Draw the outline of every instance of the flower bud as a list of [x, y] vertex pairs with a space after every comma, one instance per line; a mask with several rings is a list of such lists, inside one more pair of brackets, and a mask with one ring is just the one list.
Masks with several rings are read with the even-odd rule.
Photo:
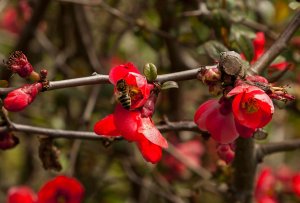
[[20, 51], [16, 51], [11, 54], [7, 63], [8, 68], [13, 72], [18, 74], [21, 77], [25, 78], [29, 77], [32, 72], [33, 72], [33, 68], [31, 64], [28, 61], [26, 56]]
[[4, 133], [0, 133], [0, 149], [5, 150], [10, 149], [14, 147], [18, 144], [19, 144], [19, 139], [10, 132], [2, 132]]
[[23, 86], [23, 87], [17, 89], [10, 92], [4, 100], [4, 107], [9, 111], [15, 112], [20, 111], [27, 107], [27, 106], [33, 102], [37, 94], [41, 91], [42, 87], [42, 84], [40, 83], [34, 83], [34, 84], [27, 85], [29, 84]]
[[228, 164], [232, 162], [234, 158], [235, 154], [233, 147], [229, 144], [221, 144], [217, 146], [217, 153], [220, 158], [221, 159], [227, 163]]

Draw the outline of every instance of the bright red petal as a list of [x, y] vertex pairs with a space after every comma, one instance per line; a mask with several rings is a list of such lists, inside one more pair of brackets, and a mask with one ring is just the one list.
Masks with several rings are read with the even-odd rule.
[[285, 62], [274, 63], [276, 64], [271, 64], [269, 67], [269, 69], [275, 69], [279, 71], [283, 71], [291, 64], [289, 62], [283, 61]]
[[94, 126], [94, 132], [99, 135], [116, 136], [120, 136], [121, 134], [117, 129], [115, 125], [114, 119], [114, 115], [112, 113], [101, 120], [97, 122]]
[[238, 136], [232, 113], [227, 113], [229, 114], [224, 115], [220, 113], [220, 109], [214, 109], [207, 117], [206, 121], [206, 125], [207, 129], [210, 133], [212, 138], [218, 142], [222, 144], [225, 144], [233, 142]]
[[256, 129], [248, 128], [242, 125], [237, 121], [235, 119], [235, 122], [236, 128], [240, 136], [241, 137], [245, 138], [249, 138], [252, 137], [252, 136]]
[[162, 148], [159, 146], [154, 144], [146, 139], [144, 139], [139, 142], [137, 142], [138, 146], [139, 149], [146, 161], [151, 162], [153, 164], [157, 163], [161, 158], [162, 156]]
[[123, 79], [127, 76], [129, 72], [140, 73], [137, 68], [133, 64], [129, 62], [129, 63], [124, 64], [114, 67], [110, 70], [109, 77], [110, 82], [115, 85], [116, 84], [118, 80]]
[[194, 116], [194, 121], [197, 125], [199, 129], [206, 131], [207, 130], [206, 123], [207, 117], [214, 109], [219, 107], [220, 105], [217, 99], [211, 99], [200, 105], [196, 112]]
[[129, 141], [138, 141], [144, 136], [140, 136], [142, 135], [138, 133], [138, 125], [140, 114], [141, 114], [140, 111], [129, 111], [125, 109], [120, 105], [118, 104], [116, 107], [114, 114], [114, 118], [115, 124], [117, 128], [125, 139]]
[[20, 186], [22, 187], [14, 187], [10, 188], [8, 192], [7, 203], [35, 203], [37, 199], [36, 195], [32, 190], [32, 189], [25, 186]]
[[264, 91], [263, 90], [259, 88], [254, 86], [247, 85], [243, 84], [245, 85], [241, 85], [237, 86], [230, 91], [227, 95], [227, 97], [229, 97], [239, 94], [244, 93], [242, 92], [249, 93], [255, 91], [258, 93], [264, 93]]
[[144, 118], [140, 117], [140, 121], [138, 125], [138, 132], [142, 134], [147, 139], [154, 144], [155, 144], [163, 148], [167, 148], [168, 146], [168, 144], [166, 140], [155, 126], [150, 118]]
[[252, 61], [252, 63], [256, 61], [265, 51], [264, 49], [265, 45], [265, 37], [263, 32], [258, 32], [256, 33], [256, 37], [253, 41], [254, 51], [254, 57]]

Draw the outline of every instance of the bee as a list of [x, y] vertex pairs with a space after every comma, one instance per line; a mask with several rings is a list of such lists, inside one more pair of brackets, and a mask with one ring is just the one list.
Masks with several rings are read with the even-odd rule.
[[131, 100], [129, 87], [124, 79], [121, 79], [117, 81], [116, 88], [118, 92], [117, 95], [117, 99], [125, 109], [129, 110], [131, 106]]

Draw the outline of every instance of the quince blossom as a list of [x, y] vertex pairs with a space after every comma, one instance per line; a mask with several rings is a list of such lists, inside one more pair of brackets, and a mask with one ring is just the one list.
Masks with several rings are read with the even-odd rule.
[[[94, 131], [97, 134], [107, 136], [109, 137], [122, 135], [127, 140], [136, 143], [144, 158], [151, 163], [156, 163], [161, 159], [162, 153], [162, 148], [167, 148], [167, 142], [155, 126], [151, 118], [150, 114], [144, 116], [142, 108], [150, 97], [150, 93], [153, 88], [153, 84], [148, 84], [146, 78], [142, 76], [135, 66], [131, 62], [126, 64], [117, 66], [111, 69], [109, 76], [110, 82], [116, 86], [119, 80], [124, 80], [128, 86], [131, 103], [129, 110], [125, 109], [121, 104], [117, 104], [114, 113], [107, 116], [95, 124]], [[115, 88], [115, 93], [118, 94], [116, 87]]]

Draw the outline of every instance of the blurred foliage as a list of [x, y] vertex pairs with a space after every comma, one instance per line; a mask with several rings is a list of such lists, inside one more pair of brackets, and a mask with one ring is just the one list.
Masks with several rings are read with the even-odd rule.
[[[297, 2], [293, 0], [208, 0], [204, 1], [190, 0], [134, 0], [126, 1], [108, 0], [103, 2], [125, 14], [121, 18], [110, 14], [104, 6], [75, 4], [57, 0], [51, 2], [32, 39], [28, 41], [25, 53], [37, 71], [43, 68], [48, 69], [49, 80], [60, 80], [88, 76], [95, 72], [107, 74], [112, 66], [129, 60], [141, 69], [147, 63], [155, 64], [160, 74], [196, 68], [195, 64], [202, 65], [213, 65], [218, 59], [218, 53], [227, 50], [243, 52], [249, 61], [253, 56], [253, 48], [251, 42], [258, 30], [237, 20], [238, 18], [254, 21], [276, 33], [280, 33], [295, 11]], [[85, 203], [154, 202], [160, 203], [171, 202], [224, 202], [224, 198], [219, 194], [217, 195], [204, 184], [199, 177], [187, 168], [184, 174], [170, 180], [166, 180], [166, 174], [174, 170], [165, 166], [164, 159], [157, 165], [147, 164], [134, 145], [123, 141], [116, 141], [106, 149], [100, 141], [58, 139], [53, 142], [60, 151], [59, 158], [63, 168], [60, 172], [77, 177], [86, 188]], [[10, 113], [9, 116], [13, 122], [36, 126], [59, 129], [92, 131], [94, 123], [114, 111], [113, 86], [102, 84], [97, 96], [93, 95], [93, 86], [88, 86], [49, 91], [40, 94], [32, 105], [20, 113]], [[25, 133], [16, 133], [20, 138], [21, 142], [15, 149], [0, 152], [0, 202], [4, 202], [7, 189], [15, 185], [29, 185], [37, 191], [43, 183], [58, 172], [44, 170], [38, 156], [38, 136]], [[174, 121], [191, 120], [197, 107], [209, 97], [208, 90], [199, 81], [178, 82], [180, 88], [167, 90], [160, 95], [154, 119], [157, 124], [166, 116]], [[298, 98], [293, 104], [279, 104], [284, 110], [277, 108], [274, 118], [267, 128], [269, 135], [267, 139], [258, 143], [296, 138], [300, 138], [300, 104]], [[218, 162], [215, 150], [216, 144], [203, 138], [198, 134], [192, 132], [164, 133], [171, 143], [182, 142], [195, 138], [202, 142], [206, 150], [201, 158], [202, 166], [215, 174], [214, 179], [218, 189], [222, 189], [230, 179], [230, 172], [219, 174], [220, 170], [224, 172], [224, 166]], [[3, 23], [10, 8], [18, 11], [18, 0], [2, 0], [0, 4], [0, 59], [4, 61], [13, 50], [24, 32], [14, 33]], [[280, 84], [289, 84], [294, 95], [300, 98], [300, 30], [293, 38], [287, 49], [281, 54], [295, 66], [280, 79]], [[270, 155], [266, 163], [276, 168], [280, 164], [286, 163], [296, 170], [300, 170], [300, 165], [298, 160], [299, 152], [282, 154], [279, 158]], [[90, 115], [84, 117], [89, 97], [97, 97], [97, 101]], [[16, 24], [24, 31], [29, 20], [24, 20], [21, 14], [17, 12]], [[9, 81], [9, 86], [18, 86], [26, 82], [14, 75]], [[39, 0], [27, 0], [33, 12]], [[139, 19], [146, 26], [139, 26], [133, 23], [128, 23], [127, 18], [134, 22]], [[275, 41], [267, 34], [267, 48]], [[199, 16], [188, 16], [189, 11], [200, 11]], [[5, 76], [5, 68], [2, 64], [0, 75]], [[167, 33], [167, 38], [155, 31]], [[6, 85], [1, 79], [1, 87]]]

